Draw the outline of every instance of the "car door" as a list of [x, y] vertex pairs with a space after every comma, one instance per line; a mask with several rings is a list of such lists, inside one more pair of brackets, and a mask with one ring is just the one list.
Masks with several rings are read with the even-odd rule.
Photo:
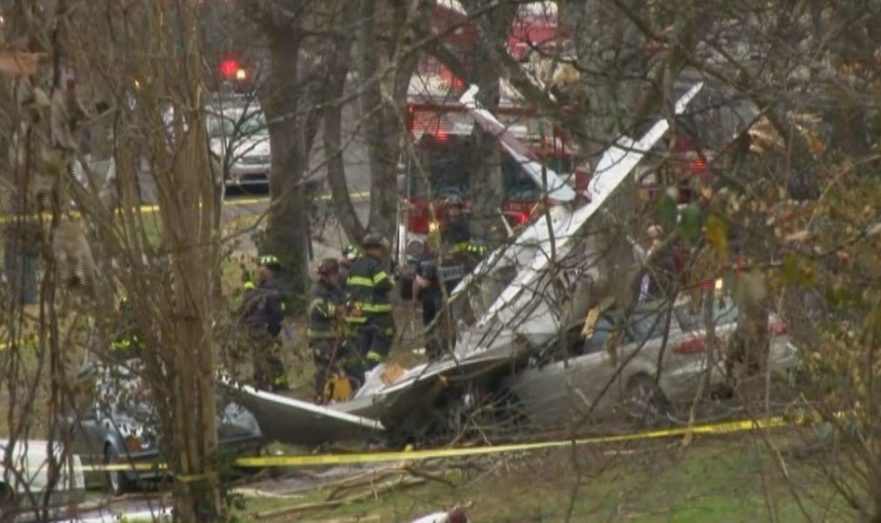
[[72, 435], [70, 443], [71, 452], [80, 455], [85, 463], [93, 460], [94, 456], [101, 456], [100, 419], [100, 407], [98, 399], [101, 395], [100, 388], [100, 370], [95, 366], [90, 366], [83, 369], [77, 377], [77, 393], [75, 399], [75, 408], [66, 416], [72, 428]]
[[590, 409], [590, 404], [596, 399], [597, 382], [603, 378], [603, 366], [606, 360], [601, 349], [609, 331], [609, 322], [600, 317], [597, 322], [593, 334], [586, 339], [580, 336], [574, 336], [575, 340], [569, 340], [565, 343], [568, 353], [564, 355], [560, 354], [556, 346], [550, 347], [540, 360], [507, 380], [506, 385], [519, 400], [526, 415], [533, 425], [547, 429], [555, 427], [566, 426]]
[[737, 312], [732, 301], [720, 297], [713, 300], [712, 322], [715, 342], [713, 346], [714, 350], [711, 354], [708, 339], [706, 311], [702, 305], [698, 306], [688, 302], [677, 304], [674, 308], [674, 314], [680, 328], [680, 335], [671, 341], [669, 364], [662, 381], [671, 399], [690, 400], [698, 390], [701, 381], [709, 371], [710, 387], [718, 386], [725, 379], [723, 367], [725, 348], [736, 327]]
[[[570, 359], [564, 367], [565, 371], [565, 403], [569, 411], [582, 418], [588, 415], [592, 417], [601, 416], [609, 411], [620, 395], [622, 384], [621, 375], [618, 371], [618, 365], [622, 361], [620, 357], [613, 358], [605, 346], [615, 327], [615, 317], [610, 314], [603, 314], [597, 321], [592, 332], [583, 342], [579, 356]], [[619, 348], [630, 341], [625, 331], [619, 341]]]

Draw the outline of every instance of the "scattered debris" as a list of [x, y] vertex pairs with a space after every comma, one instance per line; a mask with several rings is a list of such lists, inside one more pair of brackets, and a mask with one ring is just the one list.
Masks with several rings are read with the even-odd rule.
[[403, 477], [374, 484], [366, 484], [366, 489], [344, 498], [302, 504], [256, 513], [255, 518], [262, 520], [270, 519], [316, 510], [336, 508], [358, 502], [368, 500], [372, 498], [376, 499], [382, 494], [395, 490], [408, 488], [426, 483], [426, 479], [421, 478]]
[[413, 521], [412, 523], [467, 523], [468, 519], [463, 508], [461, 507], [456, 507], [449, 511], [438, 512], [425, 516]]
[[378, 521], [380, 520], [380, 516], [375, 514], [371, 515], [355, 516], [339, 518], [316, 520], [309, 520], [304, 523], [368, 523]]
[[231, 490], [231, 493], [247, 497], [260, 498], [287, 499], [296, 499], [304, 497], [300, 494], [282, 494], [276, 493], [254, 488], [240, 487]]

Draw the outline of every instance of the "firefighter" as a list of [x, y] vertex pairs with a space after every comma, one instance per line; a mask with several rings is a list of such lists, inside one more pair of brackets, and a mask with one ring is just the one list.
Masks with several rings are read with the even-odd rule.
[[287, 389], [287, 379], [284, 364], [277, 353], [280, 348], [280, 335], [282, 328], [283, 311], [281, 295], [274, 280], [280, 267], [278, 259], [270, 254], [259, 257], [259, 266], [256, 272], [256, 282], [254, 287], [245, 291], [239, 323], [247, 330], [248, 341], [251, 345], [254, 367], [254, 379], [257, 386], [262, 389], [283, 390]]
[[345, 290], [349, 272], [352, 266], [361, 256], [361, 251], [357, 246], [349, 244], [343, 250], [342, 255], [339, 261], [339, 288]]
[[[281, 265], [277, 257], [273, 255], [265, 255], [258, 258], [258, 265], [267, 264], [272, 267], [274, 277], [270, 279], [267, 285], [279, 295], [281, 309], [283, 314], [287, 311], [287, 299], [280, 281], [276, 276], [281, 269]], [[243, 290], [246, 292], [255, 289], [258, 285], [255, 276], [243, 266]]]
[[418, 300], [421, 306], [423, 327], [428, 327], [434, 319], [442, 301], [442, 296], [438, 274], [438, 256], [429, 240], [424, 243], [424, 250], [416, 265], [414, 283], [413, 301]]
[[464, 203], [459, 196], [450, 196], [444, 201], [446, 211], [441, 238], [445, 253], [459, 258], [465, 265], [468, 271], [472, 270], [483, 256], [485, 252], [484, 247], [472, 240], [469, 225], [464, 213]]
[[438, 255], [431, 242], [426, 242], [423, 254], [417, 262], [415, 273], [413, 298], [414, 302], [418, 299], [421, 306], [425, 345], [429, 360], [435, 361], [442, 353], [444, 329], [433, 323], [444, 303], [445, 293], [447, 297], [452, 288], [447, 282], [442, 282], [439, 275], [439, 262]]
[[308, 308], [308, 318], [309, 324], [307, 333], [309, 346], [315, 365], [315, 397], [320, 404], [326, 400], [325, 392], [329, 377], [335, 366], [342, 366], [344, 358], [343, 349], [345, 326], [345, 304], [343, 292], [339, 285], [339, 265], [336, 259], [328, 258], [321, 261], [318, 267], [318, 279], [310, 291], [310, 300]]
[[464, 204], [461, 198], [457, 196], [449, 196], [444, 202], [446, 212], [444, 218], [441, 234], [442, 243], [451, 253], [456, 254], [466, 253], [471, 243], [471, 237], [469, 225], [464, 215]]
[[387, 271], [385, 259], [388, 249], [388, 241], [379, 234], [369, 233], [364, 238], [362, 244], [363, 255], [353, 264], [347, 279], [346, 291], [350, 301], [350, 312], [347, 320], [352, 328], [360, 356], [364, 359], [368, 371], [384, 361], [391, 348], [395, 330], [392, 308], [389, 299], [393, 284]]
[[140, 339], [137, 333], [137, 320], [134, 314], [133, 308], [127, 298], [123, 297], [120, 301], [118, 309], [118, 316], [121, 321], [121, 327], [119, 335], [112, 342], [114, 358], [119, 361], [123, 361], [140, 356]]

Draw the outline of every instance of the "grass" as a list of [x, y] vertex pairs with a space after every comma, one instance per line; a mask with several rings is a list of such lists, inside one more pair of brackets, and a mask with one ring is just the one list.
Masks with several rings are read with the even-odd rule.
[[[371, 517], [380, 522], [408, 522], [416, 517], [458, 504], [471, 504], [467, 514], [472, 521], [486, 523], [627, 521], [692, 523], [715, 522], [806, 521], [805, 517], [781, 474], [761, 442], [749, 435], [701, 440], [683, 449], [678, 441], [642, 443], [627, 446], [541, 452], [514, 459], [484, 463], [485, 472], [450, 472], [443, 477], [450, 485], [436, 481], [336, 509], [277, 517], [274, 521], [326, 521], [347, 517]], [[786, 460], [792, 487], [800, 492], [807, 511], [815, 521], [853, 520], [840, 512], [828, 512], [831, 487], [806, 458], [791, 458]], [[243, 521], [255, 521], [259, 512], [326, 499], [328, 490], [316, 490], [295, 501], [259, 498], [248, 499], [242, 517]], [[843, 504], [838, 500], [831, 504], [838, 511]]]

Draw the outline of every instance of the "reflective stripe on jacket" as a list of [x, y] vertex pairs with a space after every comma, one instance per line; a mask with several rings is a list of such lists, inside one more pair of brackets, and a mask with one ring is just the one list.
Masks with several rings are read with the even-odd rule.
[[390, 313], [392, 309], [389, 300], [389, 295], [393, 287], [391, 280], [381, 261], [370, 256], [365, 255], [358, 259], [351, 268], [347, 280], [346, 291], [352, 302], [353, 311], [348, 322], [353, 323], [363, 323], [368, 315], [385, 314]]

